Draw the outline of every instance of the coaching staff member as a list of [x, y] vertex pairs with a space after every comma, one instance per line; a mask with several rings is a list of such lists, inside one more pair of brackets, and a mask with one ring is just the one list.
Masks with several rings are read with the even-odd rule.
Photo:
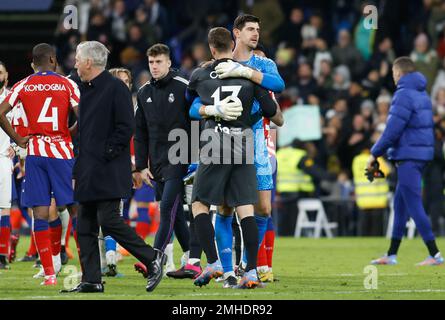
[[175, 129], [180, 129], [187, 133], [187, 137], [190, 137], [190, 119], [188, 114], [190, 105], [186, 98], [186, 93], [188, 81], [180, 76], [177, 72], [170, 69], [171, 64], [169, 47], [163, 44], [155, 44], [147, 50], [148, 62], [152, 80], [140, 88], [137, 95], [135, 146], [136, 169], [141, 172], [141, 176], [145, 183], [151, 185], [150, 179], [156, 180], [156, 200], [161, 201], [160, 210], [160, 225], [155, 238], [154, 247], [164, 251], [171, 238], [173, 229], [184, 253], [189, 251], [189, 241], [190, 237], [183, 210], [183, 198], [184, 184], [182, 179], [186, 175], [189, 158], [183, 163], [173, 164], [169, 158], [169, 149], [177, 142], [168, 140], [169, 133]]
[[418, 265], [436, 265], [443, 264], [443, 259], [436, 245], [430, 222], [427, 216], [422, 203], [422, 174], [428, 162], [433, 159], [434, 151], [434, 143], [432, 103], [426, 89], [427, 82], [424, 76], [415, 70], [415, 65], [409, 57], [400, 57], [393, 62], [393, 76], [397, 88], [392, 102], [386, 127], [380, 138], [373, 147], [367, 165], [368, 170], [371, 170], [372, 164], [386, 152], [389, 159], [395, 162], [397, 169], [398, 181], [394, 198], [394, 207], [395, 213], [391, 244], [387, 254], [382, 258], [372, 261], [373, 264], [397, 264], [396, 255], [406, 228], [406, 223], [411, 216], [427, 248], [430, 256]]
[[152, 291], [162, 279], [162, 267], [165, 261], [165, 255], [146, 244], [124, 221], [120, 214], [121, 199], [130, 197], [132, 182], [130, 152], [129, 147], [134, 128], [134, 111], [129, 90], [125, 84], [105, 70], [109, 50], [102, 44], [96, 41], [82, 42], [76, 49], [76, 68], [83, 83], [81, 93], [78, 124], [79, 136], [79, 153], [73, 171], [75, 182], [75, 200], [80, 203], [77, 228], [82, 270], [82, 282], [70, 292], [103, 292], [104, 288], [101, 279], [100, 258], [98, 244], [98, 233], [100, 225], [104, 234], [112, 237], [148, 268], [148, 275], [147, 291]]

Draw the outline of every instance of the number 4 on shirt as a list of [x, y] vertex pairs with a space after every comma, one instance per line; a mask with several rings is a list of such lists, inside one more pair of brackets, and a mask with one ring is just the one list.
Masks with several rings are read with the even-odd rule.
[[53, 131], [58, 131], [58, 111], [57, 107], [52, 107], [51, 110], [51, 114], [49, 117], [48, 113], [49, 109], [52, 99], [52, 97], [47, 97], [49, 98], [46, 98], [42, 109], [38, 119], [37, 122], [40, 123], [52, 123], [52, 127]]

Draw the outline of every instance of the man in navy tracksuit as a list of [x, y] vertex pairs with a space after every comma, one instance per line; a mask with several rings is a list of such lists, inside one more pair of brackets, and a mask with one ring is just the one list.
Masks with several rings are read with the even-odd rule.
[[423, 171], [428, 162], [433, 159], [434, 147], [433, 117], [431, 100], [426, 90], [427, 79], [420, 73], [415, 71], [415, 65], [409, 57], [400, 57], [393, 63], [393, 75], [397, 88], [392, 103], [386, 127], [381, 137], [371, 150], [371, 154], [366, 168], [371, 169], [373, 162], [387, 151], [388, 158], [396, 163], [398, 179], [394, 200], [394, 208], [395, 212], [391, 243], [390, 247], [386, 255], [372, 262], [372, 264], [397, 264], [396, 257], [409, 217], [412, 217], [421, 236], [429, 251], [429, 257], [417, 265], [442, 265], [444, 261], [436, 245], [430, 222], [423, 207], [421, 191], [421, 181]]

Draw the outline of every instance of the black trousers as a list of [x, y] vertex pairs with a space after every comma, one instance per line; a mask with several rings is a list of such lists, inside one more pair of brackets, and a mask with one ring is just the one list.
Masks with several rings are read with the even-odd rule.
[[110, 236], [135, 257], [144, 264], [148, 266], [155, 257], [155, 252], [153, 248], [145, 243], [136, 233], [131, 227], [125, 224], [124, 220], [120, 214], [120, 199], [81, 203], [78, 213], [77, 227], [78, 239], [80, 250], [80, 257], [83, 275], [82, 276], [82, 282], [101, 283], [101, 275], [100, 256], [98, 244], [99, 225], [101, 227], [104, 236]]
[[156, 187], [156, 198], [161, 201], [160, 208], [160, 224], [155, 237], [154, 247], [162, 251], [164, 251], [168, 243], [170, 243], [173, 231], [174, 231], [183, 251], [184, 252], [189, 251], [190, 245], [190, 236], [189, 229], [186, 222], [183, 207], [184, 184], [181, 178], [175, 178], [162, 182], [157, 182]]

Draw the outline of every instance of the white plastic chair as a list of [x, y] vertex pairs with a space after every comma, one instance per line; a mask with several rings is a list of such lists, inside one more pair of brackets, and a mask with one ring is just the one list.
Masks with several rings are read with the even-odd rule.
[[[332, 230], [338, 227], [338, 223], [334, 222], [329, 222], [322, 203], [320, 199], [302, 199], [298, 201], [298, 215], [295, 233], [295, 237], [300, 237], [303, 229], [314, 229], [313, 238], [320, 238], [322, 230], [324, 230], [327, 237], [332, 238], [333, 237]], [[309, 211], [316, 211], [316, 217], [314, 221], [309, 220], [307, 213]]]

